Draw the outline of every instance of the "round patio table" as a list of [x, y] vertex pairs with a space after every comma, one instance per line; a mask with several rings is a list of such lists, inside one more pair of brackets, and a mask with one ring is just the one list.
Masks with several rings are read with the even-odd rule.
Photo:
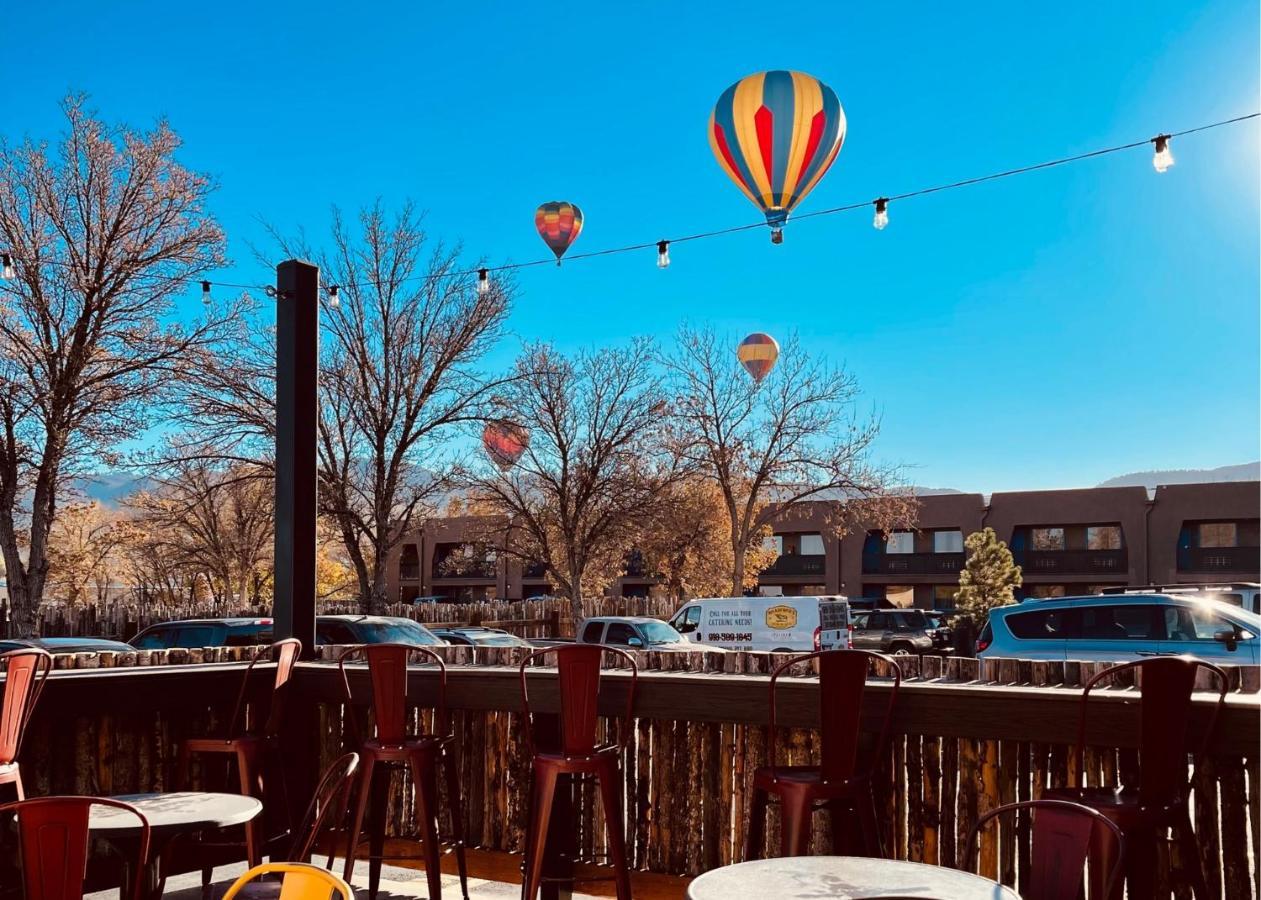
[[1015, 892], [989, 879], [952, 869], [917, 863], [860, 857], [808, 856], [749, 861], [712, 870], [694, 879], [688, 887], [688, 900], [729, 900], [736, 897], [774, 897], [780, 900], [801, 900], [826, 897], [847, 900], [862, 898], [930, 898], [934, 900], [1020, 900]]
[[[258, 815], [264, 806], [257, 798], [236, 794], [194, 792], [122, 794], [111, 798], [134, 806], [147, 818], [151, 829], [151, 846], [144, 872], [127, 872], [124, 897], [134, 896], [135, 878], [143, 879], [143, 898], [157, 898], [161, 896], [163, 879], [160, 867], [163, 853], [171, 840], [179, 835], [214, 828], [224, 828], [243, 824]], [[110, 842], [125, 846], [139, 839], [141, 826], [138, 820], [125, 810], [109, 807], [95, 807], [90, 811], [89, 830]]]

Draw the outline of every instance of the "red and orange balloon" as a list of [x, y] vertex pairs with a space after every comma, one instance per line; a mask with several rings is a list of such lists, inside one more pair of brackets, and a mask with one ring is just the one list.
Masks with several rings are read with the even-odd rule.
[[583, 227], [583, 214], [577, 205], [567, 201], [551, 201], [541, 204], [536, 211], [535, 224], [540, 236], [556, 256], [558, 265], [562, 256], [578, 237]]
[[524, 427], [508, 421], [497, 420], [487, 422], [482, 432], [482, 445], [489, 458], [503, 471], [511, 470], [529, 446], [529, 433]]

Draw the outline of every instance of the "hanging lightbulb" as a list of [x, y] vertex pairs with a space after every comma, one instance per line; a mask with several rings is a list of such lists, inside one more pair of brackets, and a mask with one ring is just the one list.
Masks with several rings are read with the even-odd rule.
[[15, 278], [15, 273], [11, 255], [6, 252], [0, 255], [0, 279], [9, 280]]
[[669, 248], [669, 241], [663, 240], [658, 242], [658, 254], [657, 267], [661, 269], [669, 268], [670, 263]]
[[339, 286], [334, 285], [329, 287], [328, 296], [328, 304], [331, 309], [336, 310], [340, 308]]
[[1152, 140], [1155, 150], [1153, 158], [1153, 167], [1157, 173], [1165, 173], [1175, 162], [1174, 158], [1169, 147], [1170, 135], [1159, 135]]
[[487, 268], [482, 268], [478, 271], [477, 294], [480, 297], [486, 296], [490, 290], [489, 274]]
[[205, 304], [211, 304], [211, 282], [203, 280], [201, 283], [202, 289], [202, 302]]
[[887, 210], [888, 202], [888, 198], [880, 198], [874, 201], [875, 211], [873, 219], [873, 227], [878, 230], [882, 230], [889, 224], [889, 218]]

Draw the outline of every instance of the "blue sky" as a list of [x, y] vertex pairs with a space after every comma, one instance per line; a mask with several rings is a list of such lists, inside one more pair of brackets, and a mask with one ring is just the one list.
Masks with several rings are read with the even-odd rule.
[[[74, 3], [51, 0], [8, 8], [0, 67], [0, 133], [52, 137], [62, 128], [56, 103], [69, 90], [86, 90], [105, 117], [144, 126], [164, 114], [185, 138], [184, 162], [214, 174], [221, 185], [212, 205], [228, 232], [234, 266], [222, 279], [265, 282], [248, 249], [262, 238], [259, 218], [321, 234], [331, 207], [411, 197], [427, 210], [432, 231], [496, 262], [532, 260], [545, 251], [533, 229], [533, 209], [544, 199], [572, 199], [587, 215], [576, 252], [755, 221], [758, 213], [718, 169], [706, 141], [705, 120], [720, 91], [746, 73], [769, 68], [802, 68], [834, 87], [848, 115], [848, 136], [837, 162], [798, 212], [835, 206], [1176, 130], [1259, 110], [1258, 12], [1255, 2], [796, 4], [588, 4]], [[682, 319], [713, 323], [736, 338], [750, 331], [798, 332], [810, 351], [846, 361], [884, 421], [879, 456], [908, 465], [914, 483], [983, 491], [1084, 486], [1130, 470], [1218, 466], [1258, 457], [1259, 141], [1256, 122], [1175, 141], [1176, 167], [1157, 177], [1147, 149], [891, 206], [889, 228], [876, 233], [868, 210], [789, 224], [781, 247], [759, 230], [675, 247], [669, 271], [656, 270], [654, 251], [523, 271], [511, 326], [520, 339], [548, 338], [568, 348], [617, 342], [639, 333], [669, 339]]]

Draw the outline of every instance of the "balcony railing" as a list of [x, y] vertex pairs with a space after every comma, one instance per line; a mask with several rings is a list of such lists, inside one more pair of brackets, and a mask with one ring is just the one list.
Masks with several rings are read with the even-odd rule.
[[1091, 574], [1125, 576], [1128, 569], [1128, 551], [1123, 548], [1114, 550], [1017, 550], [1013, 554], [1016, 563], [1021, 566], [1025, 574], [1087, 575]]
[[1243, 573], [1255, 578], [1261, 571], [1261, 547], [1224, 547], [1218, 548], [1200, 547], [1198, 548], [1183, 548], [1178, 551], [1177, 565], [1178, 571], [1212, 573], [1224, 572]]
[[772, 565], [760, 573], [761, 578], [772, 577], [817, 577], [822, 578], [825, 574], [826, 557], [822, 555], [791, 554], [779, 556]]
[[965, 558], [964, 553], [916, 553], [894, 554], [885, 553], [863, 556], [863, 574], [911, 575], [956, 575], [963, 569]]

